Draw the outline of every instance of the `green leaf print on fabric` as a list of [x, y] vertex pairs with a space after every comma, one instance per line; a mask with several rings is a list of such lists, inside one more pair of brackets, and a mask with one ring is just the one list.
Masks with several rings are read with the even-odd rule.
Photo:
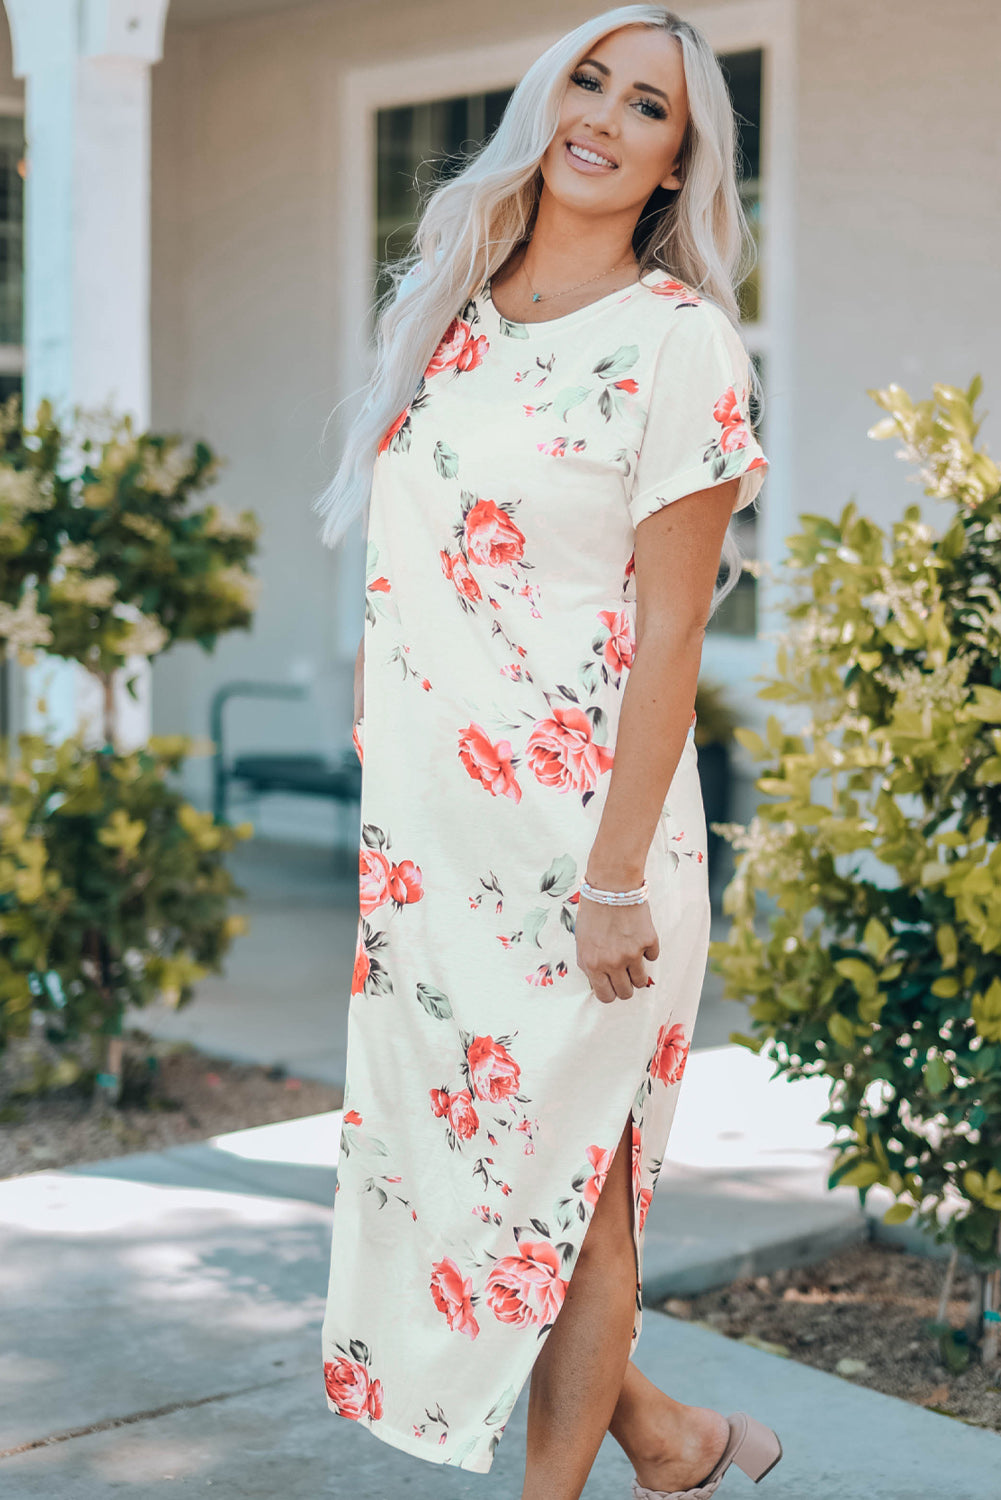
[[576, 863], [568, 853], [554, 859], [539, 881], [540, 890], [554, 897], [561, 897], [574, 888], [576, 881]]
[[511, 338], [528, 339], [530, 335], [527, 326], [523, 323], [514, 322], [499, 315], [500, 334]]
[[420, 982], [416, 986], [418, 999], [426, 1011], [436, 1019], [449, 1019], [453, 1017], [453, 1010], [447, 995], [427, 984]]
[[583, 386], [577, 386], [564, 389], [554, 399], [552, 403], [554, 412], [559, 416], [561, 420], [565, 421], [569, 411], [586, 400], [590, 393], [588, 388]]
[[609, 381], [618, 380], [634, 367], [639, 357], [639, 345], [631, 344], [619, 347], [614, 354], [601, 359], [594, 367], [594, 371], [602, 380]]
[[439, 439], [435, 444], [434, 453], [434, 462], [439, 475], [444, 479], [451, 479], [456, 477], [458, 470], [458, 454], [451, 449], [443, 440]]

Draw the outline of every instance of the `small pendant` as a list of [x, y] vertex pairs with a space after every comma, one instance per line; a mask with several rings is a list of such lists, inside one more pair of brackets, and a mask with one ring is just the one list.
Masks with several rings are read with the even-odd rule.
[[534, 292], [532, 298], [533, 302], [537, 302], [540, 298], [540, 294]]

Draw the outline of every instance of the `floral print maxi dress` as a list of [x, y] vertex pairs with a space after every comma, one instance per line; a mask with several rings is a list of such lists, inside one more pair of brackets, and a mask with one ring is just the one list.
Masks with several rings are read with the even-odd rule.
[[375, 461], [368, 531], [363, 716], [354, 732], [362, 769], [359, 926], [348, 1021], [347, 1072], [322, 1353], [327, 1406], [394, 1446], [432, 1461], [487, 1472], [510, 1412], [559, 1311], [615, 1147], [630, 1116], [637, 1290], [633, 1349], [640, 1331], [643, 1228], [669, 1135], [705, 972], [709, 931], [705, 826], [692, 724], [646, 860], [651, 916], [661, 944], [646, 987], [606, 1005], [576, 965], [574, 931], [580, 884], [610, 783], [619, 710], [635, 647], [634, 534], [643, 518], [686, 494], [742, 475], [735, 509], [757, 496], [767, 462], [748, 424], [748, 357], [724, 312], [657, 268], [629, 287], [561, 317], [527, 325], [502, 318], [484, 285], [448, 327], [411, 401], [386, 432]]

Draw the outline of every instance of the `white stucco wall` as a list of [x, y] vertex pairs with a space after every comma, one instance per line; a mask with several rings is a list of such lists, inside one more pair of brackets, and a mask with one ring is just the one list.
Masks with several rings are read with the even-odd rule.
[[836, 0], [799, 0], [796, 403], [795, 479], [802, 510], [835, 511], [855, 493], [861, 506], [886, 521], [919, 499], [931, 521], [943, 512], [903, 478], [907, 468], [892, 457], [895, 443], [866, 440], [865, 429], [881, 414], [864, 391], [896, 381], [917, 397], [929, 396], [934, 381], [965, 386], [977, 371], [986, 381], [982, 407], [992, 409], [981, 433], [996, 455], [1001, 449], [1001, 346], [997, 334], [1001, 287], [1001, 98], [996, 77], [1001, 48], [1001, 7], [992, 0]]
[[[193, 25], [168, 23], [165, 57], [153, 72], [153, 406], [155, 423], [202, 435], [230, 460], [217, 497], [231, 506], [250, 505], [262, 515], [262, 598], [254, 631], [222, 640], [213, 658], [182, 647], [155, 667], [156, 728], [204, 731], [212, 687], [230, 677], [321, 673], [324, 684], [315, 713], [240, 709], [234, 720], [246, 745], [320, 749], [348, 733], [351, 663], [335, 656], [336, 559], [318, 545], [309, 500], [332, 470], [338, 427], [320, 453], [322, 426], [340, 394], [339, 349], [346, 334], [337, 295], [338, 80], [348, 68], [408, 57], [417, 79], [422, 57], [443, 43], [452, 49], [567, 27], [595, 10], [586, 5], [515, 0], [503, 7], [332, 0], [268, 15]], [[835, 512], [851, 497], [886, 521], [919, 494], [888, 444], [869, 441], [865, 432], [878, 413], [864, 389], [896, 380], [923, 396], [935, 379], [963, 383], [978, 369], [985, 377], [994, 452], [1001, 448], [1001, 358], [993, 330], [1001, 283], [996, 245], [1001, 224], [1001, 107], [994, 74], [1001, 45], [1001, 10], [990, 0], [836, 0], [797, 0], [792, 68], [772, 85], [789, 93], [795, 116], [791, 200], [775, 206], [793, 224], [789, 248], [793, 376], [771, 395], [789, 414], [790, 441], [770, 457], [787, 472], [794, 508]], [[326, 833], [334, 813], [292, 805], [275, 808], [260, 825]], [[755, 702], [745, 659], [735, 650], [733, 678], [741, 707]]]

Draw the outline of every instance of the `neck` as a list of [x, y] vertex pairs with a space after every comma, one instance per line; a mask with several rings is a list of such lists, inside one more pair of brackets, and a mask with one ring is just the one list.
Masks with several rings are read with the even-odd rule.
[[616, 270], [620, 276], [637, 269], [639, 263], [632, 248], [632, 238], [638, 215], [632, 211], [599, 217], [580, 214], [555, 200], [543, 187], [531, 238], [518, 252], [515, 267], [526, 274], [531, 285], [542, 293], [554, 295], [558, 290]]

